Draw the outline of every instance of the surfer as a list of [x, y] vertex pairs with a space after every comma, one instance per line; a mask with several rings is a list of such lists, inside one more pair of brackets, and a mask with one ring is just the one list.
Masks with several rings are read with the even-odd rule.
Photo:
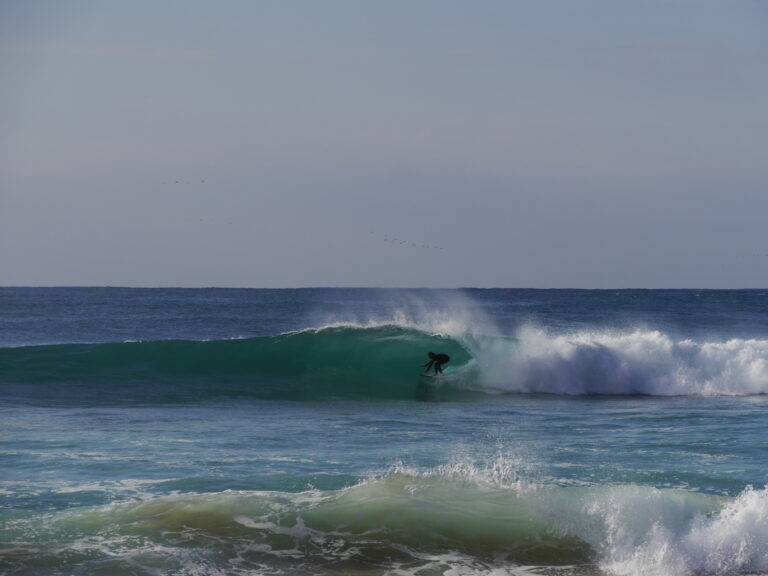
[[441, 354], [436, 354], [432, 352], [428, 352], [428, 356], [431, 360], [426, 364], [424, 365], [425, 369], [425, 374], [429, 372], [430, 368], [434, 365], [434, 369], [435, 375], [442, 373], [442, 366], [450, 361], [450, 357], [448, 355], [440, 353]]

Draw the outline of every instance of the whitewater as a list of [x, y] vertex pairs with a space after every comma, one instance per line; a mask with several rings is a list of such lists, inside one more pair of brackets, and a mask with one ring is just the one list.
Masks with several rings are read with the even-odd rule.
[[[265, 290], [72, 288], [0, 288], [0, 574], [308, 574], [434, 575], [438, 574], [707, 575], [768, 574], [768, 425], [768, 291], [401, 290], [341, 289]], [[441, 378], [427, 380], [420, 375], [428, 351], [447, 353], [452, 358]]]

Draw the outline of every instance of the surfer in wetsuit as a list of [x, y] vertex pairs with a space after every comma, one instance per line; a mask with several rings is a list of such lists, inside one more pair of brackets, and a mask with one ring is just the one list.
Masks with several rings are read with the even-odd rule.
[[430, 368], [434, 365], [434, 369], [435, 375], [442, 373], [442, 366], [450, 361], [450, 357], [448, 355], [440, 353], [441, 354], [436, 354], [432, 352], [428, 352], [428, 356], [431, 360], [426, 364], [424, 365], [425, 369], [425, 374], [429, 372]]

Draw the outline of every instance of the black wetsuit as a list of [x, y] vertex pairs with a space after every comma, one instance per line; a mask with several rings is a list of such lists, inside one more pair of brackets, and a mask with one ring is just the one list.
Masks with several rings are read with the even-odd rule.
[[431, 367], [434, 365], [434, 370], [435, 374], [442, 373], [442, 365], [447, 363], [450, 361], [450, 357], [445, 354], [437, 354], [429, 353], [430, 361], [423, 366], [426, 368], [425, 373], [428, 373]]

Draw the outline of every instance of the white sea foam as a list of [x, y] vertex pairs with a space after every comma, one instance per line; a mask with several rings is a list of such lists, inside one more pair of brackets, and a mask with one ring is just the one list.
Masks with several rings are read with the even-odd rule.
[[533, 392], [576, 395], [581, 394], [640, 394], [672, 396], [677, 395], [743, 395], [768, 393], [768, 340], [746, 339], [732, 339], [724, 341], [696, 341], [689, 339], [677, 340], [662, 332], [653, 330], [638, 330], [623, 332], [600, 332], [586, 331], [569, 334], [550, 334], [541, 329], [526, 327], [518, 331], [515, 341], [466, 335], [463, 339], [476, 361], [482, 384], [488, 389], [507, 392]]
[[583, 534], [601, 553], [603, 567], [612, 573], [624, 576], [689, 576], [695, 574], [755, 574], [768, 572], [768, 489], [758, 490], [748, 488], [736, 498], [708, 512], [713, 500], [708, 503], [702, 496], [698, 503], [694, 494], [636, 487], [618, 487], [602, 493], [584, 507], [587, 514], [601, 518], [604, 528], [603, 534]]

